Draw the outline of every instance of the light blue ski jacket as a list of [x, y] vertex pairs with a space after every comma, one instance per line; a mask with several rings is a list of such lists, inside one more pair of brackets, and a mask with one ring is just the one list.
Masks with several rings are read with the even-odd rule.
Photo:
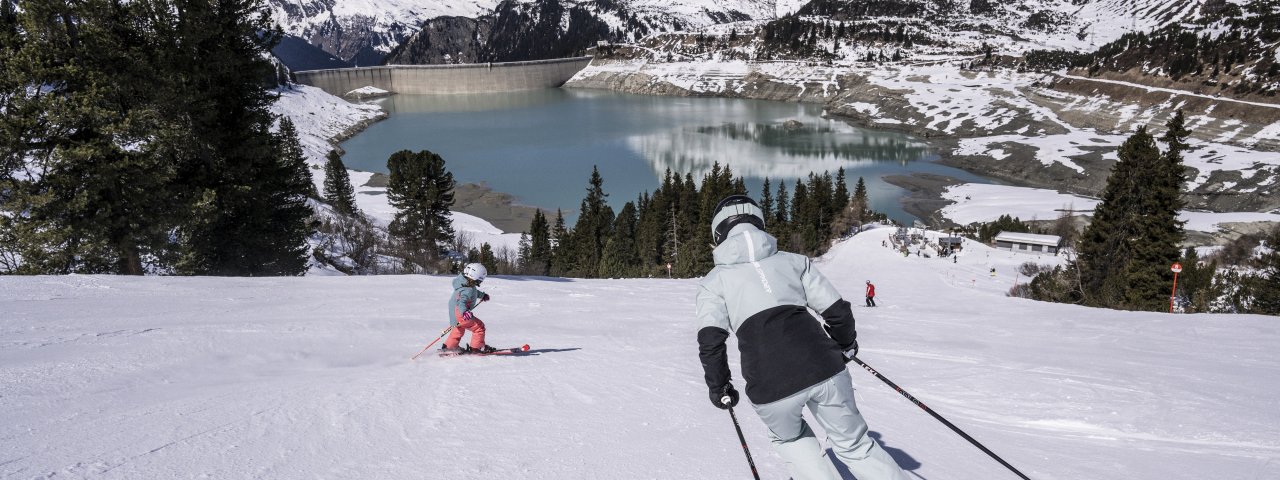
[[472, 310], [480, 303], [480, 299], [486, 294], [473, 286], [467, 286], [468, 280], [461, 274], [453, 280], [454, 290], [450, 298], [449, 307], [449, 311], [450, 325], [456, 327], [463, 314]]

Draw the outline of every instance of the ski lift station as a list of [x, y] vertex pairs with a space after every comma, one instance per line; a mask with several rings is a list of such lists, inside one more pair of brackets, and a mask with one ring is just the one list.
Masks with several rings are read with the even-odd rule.
[[1060, 236], [1012, 232], [1001, 232], [995, 237], [996, 249], [1017, 252], [1057, 254], [1061, 246], [1062, 240]]

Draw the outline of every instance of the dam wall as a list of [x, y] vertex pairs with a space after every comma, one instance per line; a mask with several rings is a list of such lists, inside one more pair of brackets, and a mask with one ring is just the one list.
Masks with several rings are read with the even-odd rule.
[[395, 93], [414, 94], [443, 94], [499, 92], [528, 90], [559, 87], [590, 63], [592, 56], [519, 62], [449, 65], [395, 65], [302, 71], [294, 72], [299, 83], [317, 87], [338, 96], [363, 87], [370, 86]]

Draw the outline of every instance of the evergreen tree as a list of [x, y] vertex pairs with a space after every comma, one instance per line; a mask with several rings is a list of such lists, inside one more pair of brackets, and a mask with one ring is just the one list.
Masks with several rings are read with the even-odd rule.
[[809, 253], [805, 240], [814, 236], [816, 227], [816, 218], [812, 215], [814, 211], [811, 207], [808, 193], [808, 187], [805, 182], [797, 179], [793, 193], [791, 207], [791, 234], [789, 238], [779, 241], [784, 241], [789, 250], [806, 255]]
[[530, 257], [531, 249], [531, 244], [530, 237], [527, 232], [522, 232], [518, 242], [516, 266], [516, 273], [522, 275], [528, 275], [532, 274], [532, 265]]
[[[309, 211], [304, 198], [314, 192], [294, 137], [271, 134], [274, 66], [266, 59], [279, 36], [260, 0], [166, 0], [55, 2], [27, 2], [20, 13], [6, 0], [0, 10], [0, 78], [0, 101], [6, 113], [0, 123], [0, 181], [12, 181], [11, 168], [33, 158], [35, 175], [1, 188], [11, 196], [4, 207], [25, 214], [0, 221], [19, 246], [30, 272], [143, 273], [145, 257], [157, 271], [228, 275], [299, 274], [305, 269]], [[19, 37], [12, 25], [23, 24]]]
[[478, 262], [481, 263], [490, 274], [497, 274], [504, 273], [499, 270], [499, 265], [490, 244], [486, 242], [484, 242], [479, 250], [479, 257]]
[[163, 43], [157, 59], [172, 80], [163, 96], [163, 115], [173, 123], [186, 128], [165, 134], [163, 144], [178, 151], [178, 183], [187, 187], [186, 201], [195, 206], [177, 231], [183, 248], [178, 270], [184, 273], [226, 275], [272, 275], [301, 273], [305, 260], [303, 243], [309, 211], [295, 200], [298, 173], [291, 163], [281, 161], [281, 147], [269, 130], [275, 120], [269, 109], [274, 102], [274, 67], [268, 59], [281, 34], [270, 19], [268, 6], [259, 0], [224, 0], [214, 3], [203, 0], [139, 0], [138, 7], [147, 9], [146, 18], [158, 18], [154, 37]]
[[1201, 261], [1195, 248], [1188, 246], [1179, 262], [1184, 267], [1178, 278], [1178, 296], [1185, 300], [1187, 313], [1202, 312], [1209, 312], [1213, 300], [1219, 296], [1213, 287], [1213, 278], [1217, 265], [1215, 260], [1201, 266]]
[[586, 196], [581, 204], [579, 217], [574, 227], [575, 264], [572, 270], [573, 275], [588, 278], [598, 275], [605, 245], [610, 237], [614, 216], [613, 209], [606, 204], [608, 194], [603, 191], [603, 181], [597, 167], [593, 167]]
[[[164, 91], [165, 77], [154, 62], [155, 44], [143, 22], [136, 21], [140, 6], [101, 0], [77, 2], [25, 2], [20, 11], [8, 0], [0, 1], [0, 123], [0, 192], [4, 192], [0, 225], [23, 261], [18, 273], [144, 273], [143, 257], [165, 257], [170, 245], [170, 232], [178, 217], [173, 200], [173, 162], [153, 140], [165, 122], [153, 99], [158, 91]], [[17, 178], [12, 174], [21, 169], [34, 173]]]
[[530, 227], [529, 250], [528, 254], [529, 274], [543, 276], [550, 275], [552, 252], [552, 243], [550, 230], [545, 216], [540, 209], [535, 211]]
[[772, 226], [775, 221], [774, 216], [774, 206], [773, 193], [771, 190], [770, 180], [767, 176], [763, 181], [760, 205], [764, 217], [763, 219], [767, 228]]
[[832, 204], [834, 212], [840, 212], [847, 208], [851, 199], [847, 186], [844, 168], [840, 167], [835, 178], [835, 187], [832, 200]]
[[790, 235], [790, 230], [791, 218], [789, 214], [790, 208], [788, 193], [785, 180], [780, 180], [777, 188], [776, 201], [776, 205], [773, 225], [766, 224], [766, 226], [778, 241], [778, 246], [781, 248], [787, 246]]
[[550, 235], [552, 251], [550, 273], [556, 276], [564, 276], [568, 274], [573, 265], [574, 253], [572, 247], [572, 240], [569, 232], [566, 227], [562, 211], [557, 208], [557, 216], [551, 230]]
[[388, 160], [389, 177], [387, 191], [388, 202], [398, 210], [389, 226], [389, 232], [402, 241], [415, 261], [421, 266], [438, 259], [453, 239], [454, 231], [451, 225], [450, 210], [454, 202], [454, 177], [445, 167], [445, 160], [438, 155], [426, 150], [415, 153], [403, 150], [392, 154]]
[[[1179, 258], [1176, 234], [1170, 234], [1169, 224], [1174, 224], [1174, 232], [1181, 232], [1182, 224], [1176, 220], [1176, 210], [1166, 211], [1179, 204], [1170, 200], [1173, 173], [1146, 129], [1141, 127], [1119, 149], [1119, 160], [1113, 168], [1092, 222], [1082, 236], [1078, 261], [1084, 301], [1090, 305], [1113, 308], [1160, 311], [1168, 308], [1167, 289], [1173, 279], [1168, 267]], [[1179, 165], [1177, 175], [1183, 175]]]
[[1268, 250], [1255, 262], [1259, 272], [1250, 279], [1248, 289], [1253, 298], [1248, 312], [1269, 315], [1280, 315], [1280, 226], [1272, 230], [1265, 240], [1265, 244]]
[[638, 272], [641, 262], [636, 242], [637, 212], [633, 203], [627, 202], [616, 217], [612, 230], [612, 234], [604, 249], [599, 276], [606, 278], [620, 278], [630, 276]]
[[354, 189], [350, 182], [349, 173], [337, 152], [331, 149], [326, 158], [324, 189], [324, 199], [334, 207], [337, 212], [344, 215], [353, 215], [357, 210], [355, 203]]
[[281, 117], [279, 129], [276, 135], [277, 141], [280, 146], [280, 155], [285, 164], [289, 165], [288, 169], [296, 175], [295, 182], [307, 181], [307, 196], [311, 198], [320, 198], [315, 188], [314, 181], [306, 161], [306, 156], [298, 138], [296, 128], [292, 120], [287, 117]]
[[700, 276], [706, 272], [698, 270], [707, 260], [698, 257], [700, 253], [705, 258], [710, 237], [709, 223], [698, 223], [701, 217], [700, 206], [700, 198], [696, 183], [691, 173], [686, 173], [685, 178], [676, 186], [680, 189], [674, 223], [677, 234], [679, 255], [674, 260], [674, 275], [680, 278]]
[[870, 205], [866, 186], [863, 177], [859, 176], [851, 202], [856, 215], [857, 221], [859, 225], [865, 224], [869, 219]]

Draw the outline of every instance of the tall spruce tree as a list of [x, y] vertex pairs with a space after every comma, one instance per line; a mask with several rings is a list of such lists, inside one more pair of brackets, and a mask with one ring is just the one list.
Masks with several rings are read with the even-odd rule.
[[580, 213], [573, 229], [575, 256], [575, 264], [571, 269], [571, 275], [589, 278], [598, 275], [605, 245], [609, 239], [614, 219], [614, 212], [608, 205], [606, 199], [608, 195], [603, 189], [603, 181], [597, 167], [593, 167], [586, 196], [581, 203]]
[[600, 269], [599, 276], [606, 278], [620, 278], [636, 275], [639, 271], [641, 263], [636, 241], [637, 213], [633, 202], [627, 202], [619, 212], [613, 225], [611, 235], [604, 249]]
[[777, 187], [775, 212], [773, 216], [774, 225], [765, 225], [778, 241], [779, 248], [787, 248], [790, 236], [790, 227], [791, 223], [789, 198], [785, 180], [780, 180]]
[[1119, 148], [1119, 160], [1113, 168], [1092, 222], [1082, 235], [1078, 262], [1083, 301], [1089, 305], [1120, 309], [1160, 311], [1168, 308], [1167, 288], [1173, 282], [1169, 266], [1180, 258], [1178, 244], [1182, 239], [1182, 223], [1177, 220], [1183, 171], [1179, 157], [1171, 158], [1161, 153], [1145, 127], [1141, 127]]
[[771, 227], [774, 222], [774, 201], [769, 178], [767, 176], [763, 181], [760, 205], [765, 222], [766, 228]]
[[552, 248], [552, 254], [550, 271], [552, 276], [566, 276], [574, 264], [574, 252], [572, 246], [571, 232], [567, 229], [562, 210], [557, 209], [557, 215], [550, 232]]
[[398, 210], [389, 226], [390, 233], [400, 239], [409, 250], [411, 255], [419, 256], [420, 266], [427, 267], [426, 263], [437, 260], [445, 251], [454, 237], [450, 216], [450, 209], [454, 203], [454, 192], [455, 182], [453, 176], [446, 168], [444, 159], [437, 154], [425, 150], [415, 153], [406, 149], [392, 154], [388, 160], [389, 177], [387, 191], [388, 202]]
[[847, 208], [850, 201], [850, 193], [847, 186], [844, 167], [840, 167], [835, 178], [835, 189], [833, 194], [832, 203], [834, 210], [837, 214]]
[[500, 274], [505, 273], [500, 270], [499, 264], [490, 244], [486, 242], [484, 242], [479, 250], [479, 255], [478, 262], [481, 263], [490, 274]]
[[517, 248], [516, 273], [523, 275], [532, 275], [532, 265], [530, 255], [531, 250], [530, 237], [527, 232], [521, 232]]
[[350, 182], [349, 173], [336, 150], [331, 150], [326, 156], [324, 188], [324, 199], [333, 206], [338, 213], [345, 215], [353, 215], [357, 209], [355, 202], [354, 189]]
[[863, 177], [859, 176], [851, 202], [854, 211], [859, 225], [864, 224], [869, 220], [869, 216], [870, 208], [868, 194], [864, 179]]
[[812, 214], [813, 210], [810, 206], [808, 187], [804, 181], [797, 179], [794, 187], [791, 206], [791, 234], [789, 238], [785, 239], [785, 243], [791, 251], [808, 255], [808, 251], [805, 239], [815, 235], [816, 219]]
[[307, 164], [305, 152], [301, 146], [296, 128], [292, 120], [287, 117], [282, 117], [276, 137], [280, 150], [280, 155], [286, 165], [290, 165], [289, 169], [297, 176], [296, 181], [305, 180], [307, 184], [305, 187], [307, 191], [307, 197], [319, 199], [310, 170]]
[[550, 274], [552, 251], [552, 246], [549, 226], [545, 216], [540, 209], [535, 211], [530, 227], [529, 250], [529, 273], [533, 275], [545, 276]]
[[136, 3], [148, 9], [147, 16], [160, 19], [155, 28], [155, 37], [164, 43], [157, 60], [174, 79], [164, 97], [164, 114], [176, 124], [187, 127], [164, 141], [180, 151], [177, 182], [187, 187], [186, 201], [195, 206], [177, 231], [183, 244], [180, 273], [227, 275], [276, 275], [301, 273], [305, 263], [303, 243], [307, 230], [296, 225], [306, 222], [311, 213], [292, 200], [296, 192], [285, 190], [297, 187], [293, 165], [281, 160], [281, 146], [269, 130], [275, 119], [269, 109], [274, 102], [274, 65], [267, 59], [282, 35], [269, 16], [269, 7], [260, 0], [140, 0]]

